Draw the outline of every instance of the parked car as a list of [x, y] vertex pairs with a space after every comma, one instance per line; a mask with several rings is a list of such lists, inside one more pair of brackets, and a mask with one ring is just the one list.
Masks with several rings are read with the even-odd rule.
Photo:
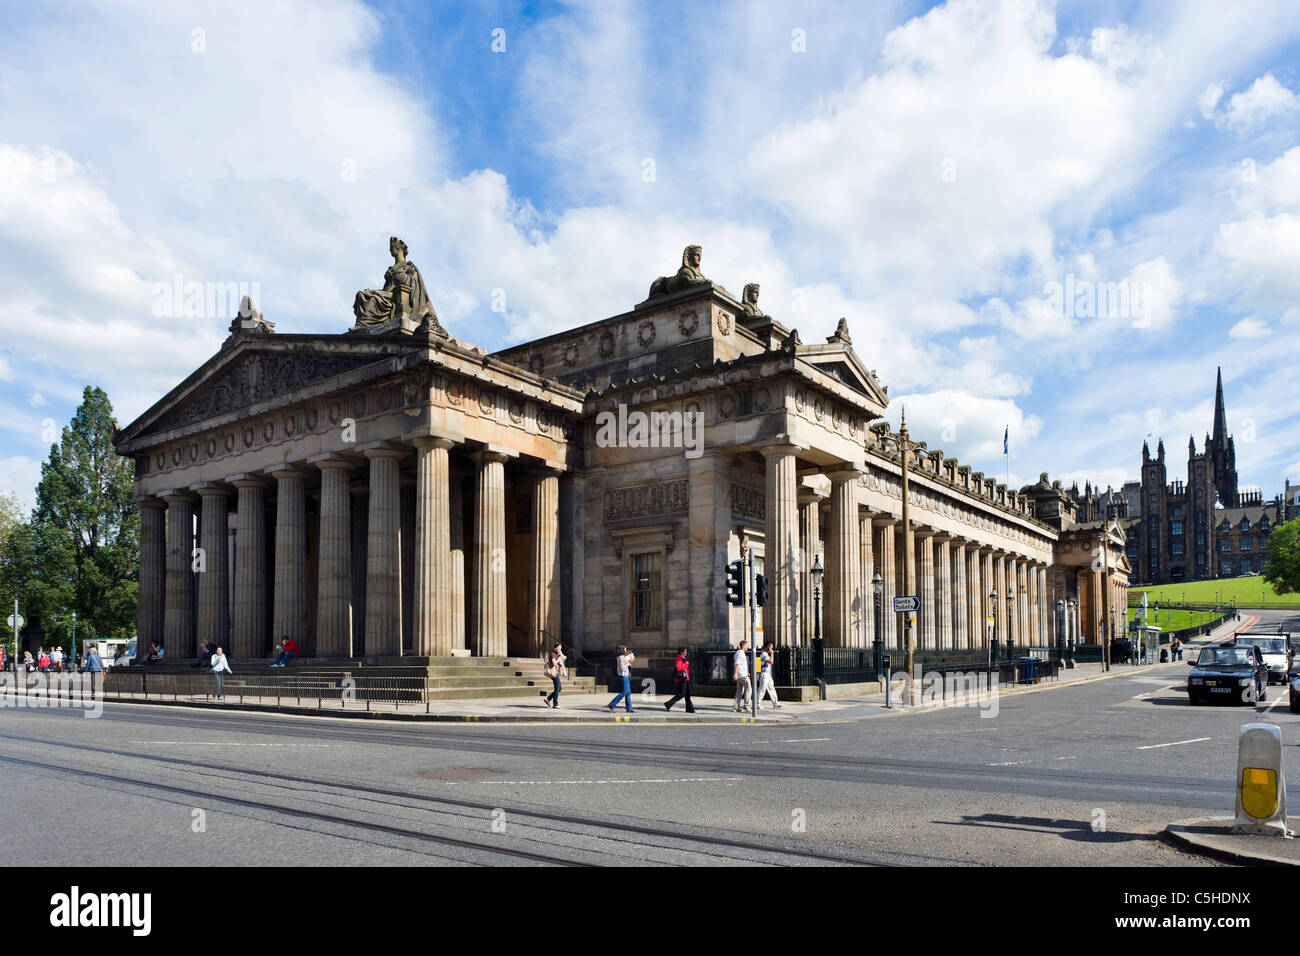
[[1220, 699], [1252, 705], [1267, 698], [1268, 670], [1255, 647], [1228, 642], [1202, 648], [1197, 660], [1188, 662], [1191, 669], [1188, 679], [1187, 690], [1191, 705]]
[[1292, 713], [1300, 713], [1300, 674], [1294, 671], [1288, 674], [1289, 686], [1289, 708]]
[[1288, 656], [1285, 639], [1277, 636], [1237, 635], [1234, 641], [1240, 645], [1250, 645], [1256, 647], [1268, 670], [1268, 682], [1286, 683], [1288, 673]]

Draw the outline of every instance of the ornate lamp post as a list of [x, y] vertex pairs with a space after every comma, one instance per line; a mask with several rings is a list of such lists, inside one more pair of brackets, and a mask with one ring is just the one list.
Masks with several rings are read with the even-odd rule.
[[1066, 656], [1065, 649], [1066, 645], [1065, 636], [1065, 613], [1066, 607], [1064, 598], [1058, 598], [1056, 605], [1057, 625], [1056, 640], [1058, 656], [1065, 667]]
[[1067, 599], [1066, 603], [1067, 613], [1067, 669], [1073, 669], [1075, 665], [1075, 649], [1078, 631], [1077, 610], [1077, 601], [1073, 599]]
[[822, 578], [824, 573], [819, 554], [814, 558], [814, 564], [810, 571], [812, 577], [814, 590], [814, 635], [813, 639], [814, 659], [814, 671], [816, 679], [824, 680], [824, 643], [821, 635], [820, 594]]
[[71, 648], [68, 663], [71, 668], [75, 670], [76, 652], [76, 626], [77, 618], [75, 610], [71, 612]]
[[989, 641], [989, 669], [992, 670], [994, 663], [998, 660], [997, 645], [998, 593], [994, 585], [989, 594], [989, 604], [993, 620]]
[[883, 598], [884, 582], [878, 566], [876, 566], [872, 582], [872, 587], [874, 598], [874, 625], [873, 658], [875, 672], [879, 676], [882, 668], [883, 646], [882, 634], [883, 624]]

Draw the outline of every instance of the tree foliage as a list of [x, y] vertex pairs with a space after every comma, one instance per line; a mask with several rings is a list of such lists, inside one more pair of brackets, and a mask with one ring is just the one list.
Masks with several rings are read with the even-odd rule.
[[86, 386], [81, 404], [42, 467], [28, 539], [22, 543], [29, 549], [30, 572], [33, 576], [28, 600], [51, 636], [49, 642], [67, 644], [70, 611], [77, 611], [78, 646], [88, 639], [130, 636], [135, 626], [139, 540], [139, 517], [131, 502], [133, 485], [131, 462], [116, 455], [111, 442], [116, 428], [110, 401], [102, 389]]
[[1268, 540], [1269, 555], [1263, 569], [1263, 576], [1278, 594], [1300, 591], [1300, 519], [1295, 519], [1275, 527]]

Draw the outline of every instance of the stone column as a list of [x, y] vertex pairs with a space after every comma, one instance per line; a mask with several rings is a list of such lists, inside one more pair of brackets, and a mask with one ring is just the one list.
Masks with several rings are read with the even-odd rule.
[[201, 645], [210, 641], [226, 649], [230, 640], [228, 545], [228, 492], [222, 488], [206, 486], [196, 489], [201, 498], [200, 541], [204, 556], [203, 572], [199, 577], [198, 614], [196, 644]]
[[897, 625], [897, 617], [892, 610], [894, 597], [898, 595], [896, 582], [897, 560], [895, 552], [895, 519], [885, 516], [876, 523], [878, 537], [875, 551], [884, 584], [882, 603], [883, 640], [885, 648], [897, 648], [901, 639]]
[[1026, 568], [1026, 579], [1029, 603], [1027, 622], [1027, 642], [1032, 646], [1041, 646], [1041, 642], [1038, 625], [1040, 614], [1040, 599], [1038, 575], [1036, 566], [1031, 565]]
[[1054, 615], [1055, 611], [1048, 589], [1047, 580], [1047, 570], [1045, 565], [1041, 565], [1036, 569], [1037, 586], [1039, 597], [1039, 646], [1048, 645], [1050, 630], [1048, 626], [1049, 614]]
[[914, 532], [918, 566], [917, 570], [920, 594], [921, 608], [918, 624], [919, 630], [917, 644], [918, 648], [931, 649], [937, 647], [937, 641], [935, 587], [935, 540], [932, 532], [918, 529]]
[[242, 660], [264, 657], [269, 650], [267, 638], [267, 585], [265, 519], [265, 483], [260, 479], [240, 478], [232, 482], [238, 490], [238, 511], [235, 603], [231, 639], [233, 657]]
[[322, 476], [317, 572], [317, 612], [316, 635], [317, 655], [329, 658], [347, 658], [352, 656], [352, 525], [349, 462], [328, 458], [317, 462]]
[[857, 497], [857, 479], [862, 473], [852, 468], [825, 473], [832, 483], [825, 572], [826, 592], [826, 647], [860, 647], [861, 637], [860, 623], [863, 606], [860, 576], [861, 549]]
[[303, 649], [307, 631], [306, 585], [306, 534], [305, 479], [303, 473], [294, 469], [283, 469], [272, 473], [277, 482], [275, 540], [274, 600], [271, 637], [273, 642], [291, 638]]
[[488, 451], [476, 453], [472, 456], [478, 467], [475, 507], [475, 571], [471, 645], [475, 656], [505, 656], [507, 652], [507, 636], [504, 473], [505, 455]]
[[967, 560], [967, 595], [968, 647], [972, 649], [983, 647], [985, 630], [981, 590], [982, 584], [982, 549], [976, 543], [971, 543], [968, 549]]
[[811, 489], [805, 489], [798, 496], [800, 549], [801, 555], [799, 577], [801, 636], [800, 643], [811, 646], [814, 628], [813, 618], [814, 612], [812, 569], [815, 558], [821, 551], [820, 522], [820, 503], [825, 494], [820, 494]]
[[953, 598], [951, 605], [953, 628], [952, 647], [959, 649], [968, 649], [972, 647], [969, 638], [969, 608], [967, 596], [968, 571], [966, 541], [960, 540], [955, 542], [952, 547], [952, 580]]
[[[996, 621], [1002, 617], [994, 611], [993, 599], [989, 596], [997, 587], [997, 562], [995, 550], [991, 549], [982, 554], [982, 570], [981, 603], [983, 614], [981, 629], [984, 636], [983, 646], [988, 647], [991, 641], [997, 640], [998, 634], [996, 627]], [[989, 618], [995, 618], [995, 624], [991, 632], [988, 622]], [[1001, 598], [1003, 592], [998, 589], [998, 597]]]
[[466, 576], [464, 521], [464, 497], [463, 492], [465, 476], [462, 472], [453, 470], [450, 476], [450, 496], [451, 598], [451, 635], [450, 650], [463, 650], [467, 649]]
[[366, 615], [366, 589], [369, 507], [369, 483], [367, 478], [349, 480], [350, 504], [351, 580], [352, 654], [358, 656], [370, 653], [367, 648], [365, 635]]
[[193, 586], [193, 575], [191, 568], [193, 541], [193, 497], [187, 493], [164, 495], [167, 506], [167, 530], [164, 629], [163, 648], [177, 660], [191, 659], [195, 656], [194, 639], [194, 621], [190, 591]]
[[426, 436], [414, 439], [416, 451], [416, 504], [412, 648], [415, 655], [423, 656], [450, 656], [453, 647], [452, 620], [452, 564], [450, 518], [450, 479], [448, 450], [455, 444], [448, 439]]
[[937, 566], [935, 571], [936, 647], [943, 649], [950, 649], [954, 647], [953, 638], [952, 606], [953, 600], [951, 554], [950, 539], [946, 536], [937, 537]]
[[399, 461], [406, 455], [403, 451], [391, 448], [372, 448], [364, 452], [370, 465], [367, 547], [365, 636], [367, 656], [400, 657], [402, 653], [401, 598]]
[[762, 448], [766, 463], [765, 573], [769, 582], [769, 603], [765, 610], [765, 638], [778, 646], [797, 645], [800, 630], [799, 585], [795, 575], [798, 566], [796, 553], [799, 546], [796, 466], [798, 447], [790, 444], [773, 444]]
[[546, 646], [543, 630], [558, 639], [560, 635], [560, 581], [557, 573], [559, 564], [559, 471], [548, 468], [536, 478], [533, 493], [532, 554], [530, 568], [529, 617], [530, 654], [541, 656]]
[[137, 625], [137, 652], [135, 663], [142, 663], [152, 642], [163, 640], [165, 631], [166, 539], [166, 503], [156, 497], [137, 500], [141, 523]]
[[[865, 648], [872, 648], [874, 641], [878, 639], [876, 632], [876, 625], [874, 577], [875, 572], [873, 531], [872, 516], [867, 512], [859, 517], [860, 560], [859, 564], [863, 607], [862, 611], [864, 623], [862, 629]], [[882, 604], [882, 619], [885, 611]]]

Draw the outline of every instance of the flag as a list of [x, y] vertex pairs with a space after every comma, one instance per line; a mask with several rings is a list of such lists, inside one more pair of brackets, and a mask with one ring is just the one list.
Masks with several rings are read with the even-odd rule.
[[1009, 437], [1009, 426], [1006, 426], [1006, 429], [1004, 431], [1004, 455], [1009, 454], [1009, 449], [1008, 445]]

